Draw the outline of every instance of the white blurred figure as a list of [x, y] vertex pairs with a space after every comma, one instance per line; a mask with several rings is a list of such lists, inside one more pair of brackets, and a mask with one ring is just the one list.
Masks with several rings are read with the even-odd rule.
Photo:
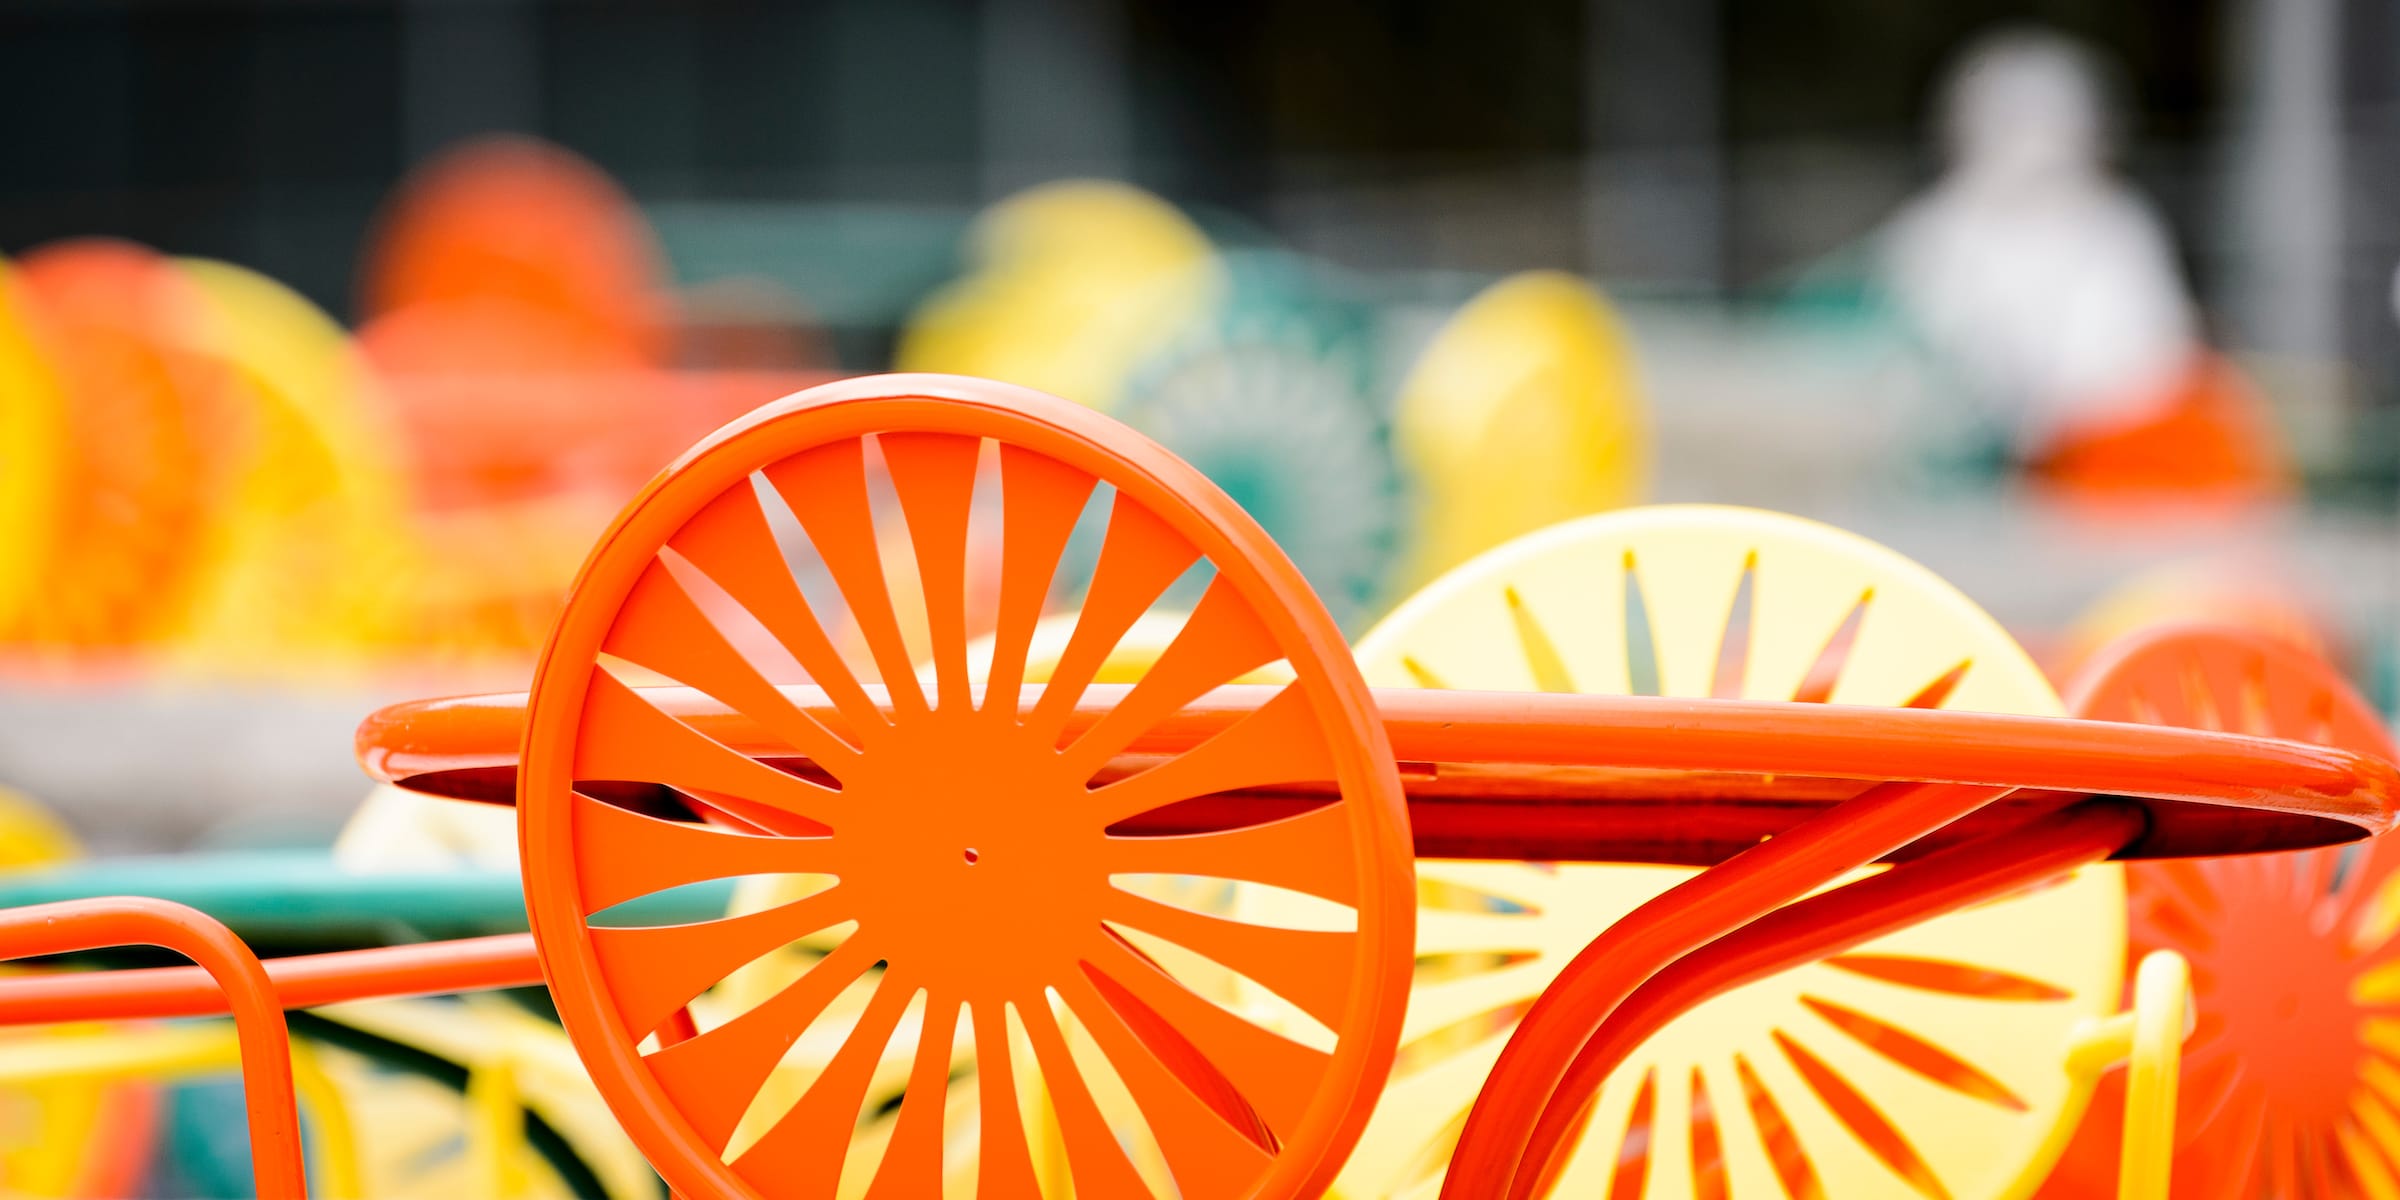
[[2032, 458], [2078, 432], [2140, 424], [2174, 403], [2174, 381], [2190, 368], [2198, 343], [2193, 311], [2160, 217], [2110, 167], [2111, 122], [2096, 59], [2080, 45], [2054, 32], [2015, 30], [1982, 38], [1963, 55], [1947, 80], [1940, 114], [1946, 169], [1941, 179], [1893, 218], [1884, 247], [1885, 284], [1915, 330], [2004, 425], [2021, 458]]

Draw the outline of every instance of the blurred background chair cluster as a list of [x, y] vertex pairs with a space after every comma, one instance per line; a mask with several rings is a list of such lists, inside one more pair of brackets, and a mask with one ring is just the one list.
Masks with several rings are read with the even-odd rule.
[[[578, 0], [344, 0], [328, 3], [31, 0], [0, 8], [0, 789], [0, 891], [17, 904], [106, 886], [193, 900], [265, 947], [317, 948], [524, 928], [509, 815], [366, 791], [350, 761], [350, 728], [375, 702], [523, 683], [585, 554], [623, 504], [694, 442], [770, 400], [846, 373], [948, 371], [1031, 385], [1113, 415], [1200, 468], [1261, 522], [1355, 638], [1426, 583], [1522, 533], [1652, 500], [1757, 504], [1860, 531], [1959, 585], [2060, 681], [2125, 634], [2176, 616], [2236, 624], [2324, 655], [2390, 715], [2400, 690], [2400, 122], [2400, 6], [2381, 0], [1690, 3], [1136, 5], [1115, 0], [853, 0], [793, 6]], [[647, 1195], [654, 1182], [586, 1090], [554, 1026], [519, 1005], [420, 1001], [305, 1016], [302, 1088], [326, 1180], [376, 1180], [375, 1194]], [[0, 1191], [38, 1195], [228, 1195], [247, 1187], [221, 1028], [45, 1032], [0, 1089]], [[668, 906], [696, 915], [765, 902], [705, 888]], [[1070, 610], [1096, 545], [1075, 545], [1055, 605]], [[997, 601], [994, 556], [968, 621], [988, 631]], [[363, 1121], [408, 1133], [349, 1146], [338, 1131]]]

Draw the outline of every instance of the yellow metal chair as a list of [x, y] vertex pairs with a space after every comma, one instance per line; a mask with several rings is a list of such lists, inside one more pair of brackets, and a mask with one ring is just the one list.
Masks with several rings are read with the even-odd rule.
[[[2093, 1074], [2128, 1042], [2134, 1021], [2113, 1019], [2124, 963], [2123, 881], [2118, 867], [2102, 864], [2027, 894], [1957, 913], [1709, 1000], [1652, 1037], [1604, 1087], [1559, 1178], [1557, 1194], [1636, 1198], [2022, 1196], [2038, 1181], [2078, 1119]], [[1356, 648], [1371, 684], [1929, 706], [2053, 715], [2063, 710], [2041, 672], [1992, 619], [1924, 569], [1865, 540], [1800, 519], [1737, 509], [1667, 506], [1586, 517], [1519, 539], [1455, 569], [1404, 603]], [[1337, 1186], [1345, 1200], [1433, 1194], [1467, 1111], [1518, 1016], [1595, 932], [1693, 873], [1681, 868], [1419, 860], [1418, 979], [1392, 1080]], [[2181, 1016], [2155, 1007], [2142, 1026], [2145, 1047]], [[1245, 895], [1239, 903], [1271, 912], [1279, 897]]]
[[1225, 289], [1224, 271], [1206, 235], [1170, 204], [1137, 188], [1113, 182], [1067, 181], [1035, 187], [1003, 201], [980, 217], [971, 232], [972, 272], [934, 297], [913, 316], [896, 352], [897, 370], [966, 373], [1031, 386], [1105, 411], [1115, 406], [1135, 368], [1208, 310]]
[[1395, 413], [1395, 449], [1417, 489], [1413, 552], [1399, 574], [1403, 587], [1414, 588], [1486, 549], [1569, 518], [1636, 503], [1646, 486], [1649, 451], [1648, 421], [1629, 336], [1603, 295], [1581, 279], [1551, 270], [1511, 276], [1489, 287], [1453, 316], [1421, 354], [1401, 387]]

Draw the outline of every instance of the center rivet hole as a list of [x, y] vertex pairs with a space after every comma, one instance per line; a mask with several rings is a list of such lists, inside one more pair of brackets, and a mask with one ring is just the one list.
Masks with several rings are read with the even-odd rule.
[[975, 865], [979, 859], [979, 851], [972, 847], [967, 847], [962, 852], [963, 860], [970, 866]]

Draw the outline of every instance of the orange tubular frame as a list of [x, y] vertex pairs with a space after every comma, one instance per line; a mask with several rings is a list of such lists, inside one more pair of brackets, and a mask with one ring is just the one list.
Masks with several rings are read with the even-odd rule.
[[[271, 959], [261, 963], [270, 1001], [278, 1011], [370, 998], [461, 993], [544, 983], [533, 941], [528, 933], [487, 937]], [[0, 1026], [70, 1021], [221, 1015], [229, 1011], [230, 997], [212, 981], [213, 971], [195, 967], [138, 969], [39, 976], [0, 981]], [[7, 917], [54, 906], [0, 913]]]
[[261, 1200], [304, 1200], [308, 1188], [302, 1158], [289, 1042], [282, 1004], [262, 964], [228, 928], [199, 911], [166, 901], [129, 897], [109, 897], [0, 910], [0, 957], [20, 958], [132, 945], [153, 945], [179, 952], [199, 964], [192, 975], [205, 975], [220, 993], [222, 1006], [231, 1012], [237, 1030], [257, 1192]]
[[1645, 1040], [1683, 1012], [1726, 991], [1795, 966], [1835, 955], [1888, 933], [2022, 888], [2112, 856], [2144, 833], [2142, 809], [2123, 800], [2095, 799], [2035, 820], [2009, 833], [1951, 848], [1842, 887], [1795, 902], [1690, 953], [1647, 979], [1609, 1014], [1572, 1062], [1536, 1121], [1510, 1193], [1512, 1199], [1537, 1195], [1562, 1160], [1588, 1104], [1611, 1072]]
[[[2034, 802], [2052, 810], [2085, 793], [2144, 798], [2151, 826], [2121, 857], [2176, 857], [2298, 848], [2348, 841], [2390, 827], [2400, 776], [2384, 759], [2335, 747], [2184, 728], [1941, 710], [1633, 696], [1373, 689], [1373, 698], [1402, 774], [1419, 856], [1714, 865], [1860, 793], [1869, 782], [1897, 781], [2019, 791], [2003, 808]], [[371, 776], [430, 794], [512, 803], [525, 700], [518, 694], [434, 700], [393, 706], [369, 717], [357, 734], [358, 758]], [[1272, 687], [1238, 685], [1216, 688], [1127, 746], [1132, 756], [1180, 754], [1223, 731], [1275, 694]], [[750, 720], [685, 689], [645, 689], [658, 705], [725, 746], [760, 757], [791, 752]], [[1253, 789], [1186, 808], [1189, 820], [1214, 820], [1206, 804], [1322, 803], [1320, 789]], [[1912, 853], [1999, 832], [2034, 814], [2014, 810], [1933, 834]], [[1086, 728], [1122, 699], [1122, 686], [1089, 687], [1067, 730]], [[830, 714], [833, 706], [814, 688], [787, 689], [805, 711]], [[1661, 822], [1658, 801], [1676, 801], [1676, 821]]]

